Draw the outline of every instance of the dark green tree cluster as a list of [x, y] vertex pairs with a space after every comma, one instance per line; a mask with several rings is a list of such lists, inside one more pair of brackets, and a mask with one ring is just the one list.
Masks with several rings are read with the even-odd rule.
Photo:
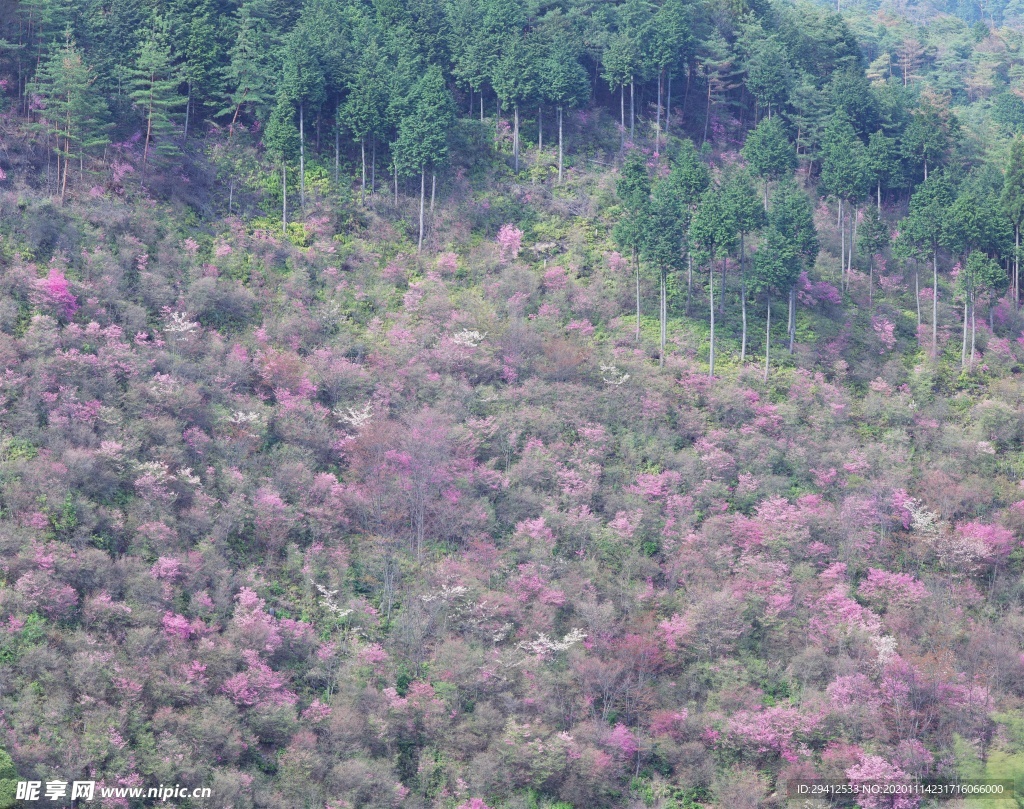
[[[534, 119], [538, 149], [543, 148], [545, 114], [556, 119], [559, 181], [564, 180], [564, 111], [590, 103], [617, 111], [624, 143], [653, 135], [655, 151], [661, 150], [681, 105], [683, 126], [707, 133], [716, 109], [737, 108], [742, 125], [753, 127], [761, 117], [794, 121], [794, 89], [803, 81], [822, 93], [836, 69], [860, 65], [855, 45], [842, 22], [821, 11], [750, 9], [741, 21], [728, 16], [713, 24], [692, 0], [632, 0], [595, 8], [578, 0], [555, 6], [530, 6], [508, 0], [453, 0], [441, 5], [402, 0], [314, 0], [284, 5], [265, 0], [145, 3], [141, 0], [15, 0], [11, 19], [0, 21], [0, 70], [17, 78], [8, 90], [21, 112], [52, 128], [51, 145], [58, 156], [57, 188], [67, 191], [69, 157], [77, 157], [82, 170], [105, 142], [128, 143], [139, 133], [141, 181], [196, 139], [205, 139], [225, 128], [230, 145], [283, 120], [282, 98], [294, 108], [298, 135], [296, 179], [300, 207], [306, 207], [308, 161], [321, 159], [333, 143], [335, 180], [339, 184], [342, 156], [358, 150], [360, 199], [375, 191], [379, 146], [386, 149], [397, 177], [445, 162], [437, 133], [426, 140], [440, 149], [426, 161], [409, 158], [408, 140], [417, 111], [419, 82], [431, 68], [438, 70], [451, 107], [461, 95], [470, 114], [508, 111], [512, 120], [512, 169], [520, 167], [524, 118]], [[280, 163], [280, 150], [263, 142], [271, 159]], [[65, 116], [60, 126], [44, 109]]]
[[[795, 163], [791, 147], [789, 156], [779, 147], [760, 175], [774, 177], [778, 187], [767, 209], [754, 186], [753, 178], [747, 168], [733, 167], [716, 181], [690, 141], [683, 141], [671, 159], [668, 174], [652, 184], [644, 157], [636, 149], [627, 153], [618, 187], [622, 211], [613, 233], [620, 247], [630, 253], [636, 289], [636, 338], [641, 339], [641, 279], [644, 268], [657, 272], [659, 294], [660, 362], [664, 364], [669, 288], [675, 288], [685, 266], [688, 270], [687, 303], [692, 292], [692, 261], [706, 269], [709, 337], [708, 355], [709, 375], [715, 376], [716, 352], [716, 319], [725, 316], [729, 262], [737, 260], [741, 322], [740, 361], [746, 361], [748, 338], [748, 292], [763, 296], [766, 308], [766, 374], [770, 353], [771, 297], [786, 294], [789, 310], [787, 331], [789, 350], [792, 354], [796, 325], [796, 286], [802, 272], [813, 266], [819, 248], [810, 198], [783, 168], [773, 169], [773, 165], [788, 166], [790, 173]], [[753, 263], [748, 262], [748, 239], [761, 233]]]

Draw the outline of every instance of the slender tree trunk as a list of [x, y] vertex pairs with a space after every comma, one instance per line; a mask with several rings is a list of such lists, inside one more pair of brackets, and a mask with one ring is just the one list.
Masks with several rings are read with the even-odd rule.
[[976, 331], [976, 302], [973, 290], [970, 296], [971, 334], [970, 366], [973, 370], [975, 355]]
[[482, 124], [484, 121], [484, 96], [482, 88], [479, 94], [479, 98], [480, 120]]
[[722, 280], [721, 287], [721, 291], [719, 297], [719, 313], [724, 316], [725, 310], [726, 285], [727, 273], [728, 257], [722, 259], [722, 265], [721, 276]]
[[543, 106], [539, 104], [538, 109], [538, 152], [543, 152]]
[[660, 367], [664, 367], [667, 324], [667, 306], [666, 302], [667, 294], [666, 274], [663, 267], [660, 274], [660, 356], [659, 363]]
[[366, 181], [367, 175], [366, 157], [365, 142], [365, 137], [360, 139], [361, 153], [361, 164], [362, 170], [361, 177], [360, 204], [364, 206], [365, 202]]
[[702, 144], [707, 142], [707, 135], [709, 126], [712, 94], [710, 81], [709, 80], [705, 122]]
[[561, 105], [558, 108], [558, 181], [560, 185], [563, 180], [563, 109]]
[[658, 75], [656, 113], [656, 137], [655, 152], [660, 153], [661, 129], [661, 119], [662, 109], [661, 105], [662, 99], [662, 90], [664, 69], [660, 69]]
[[70, 141], [70, 128], [69, 128], [65, 141], [64, 171], [61, 189], [61, 198], [62, 204], [65, 197], [68, 180], [68, 176], [70, 169], [70, 160], [71, 154], [70, 150], [71, 146]]
[[304, 166], [304, 104], [300, 101], [299, 108], [299, 124], [300, 146], [300, 208], [305, 211], [304, 186], [305, 175]]
[[397, 166], [397, 162], [395, 162], [394, 169], [394, 203], [397, 208], [399, 200], [398, 195], [398, 181]]
[[471, 85], [469, 92], [468, 115], [472, 117], [473, 111], [473, 106], [474, 108], [473, 101], [474, 101], [473, 94], [473, 89]]
[[932, 330], [932, 352], [933, 358], [937, 358], [937, 263], [937, 246], [933, 246], [933, 291]]
[[855, 247], [858, 225], [858, 217], [859, 209], [854, 205], [851, 214], [852, 223], [851, 228], [851, 236], [849, 248], [850, 254], [850, 260], [848, 269], [852, 270]]
[[1014, 266], [1014, 295], [1015, 307], [1019, 309], [1020, 299], [1020, 265], [1019, 261], [1021, 229], [1019, 225], [1015, 225], [1015, 243]]
[[741, 336], [741, 365], [745, 359], [747, 339], [747, 322], [746, 299], [745, 276], [745, 243], [744, 234], [741, 234], [740, 243], [741, 254], [740, 267], [741, 288], [740, 292], [741, 302], [742, 331]]
[[64, 198], [62, 188], [62, 178], [66, 172], [62, 173], [61, 165], [60, 142], [61, 133], [58, 130], [55, 134], [56, 168], [56, 193], [62, 206]]
[[191, 97], [192, 89], [192, 83], [190, 81], [187, 87], [187, 94], [185, 116], [183, 134], [183, 141], [187, 141], [190, 118]]
[[70, 105], [69, 105], [64, 132], [56, 134], [56, 142], [58, 150], [60, 149], [60, 135], [63, 134], [65, 139], [64, 148], [64, 166], [63, 175], [61, 175], [60, 168], [60, 155], [58, 152], [58, 158], [57, 162], [58, 170], [58, 180], [60, 187], [60, 201], [63, 206], [65, 197], [70, 154], [70, 140], [71, 122]]
[[852, 205], [847, 206], [846, 216], [849, 221], [848, 228], [848, 237], [846, 241], [847, 249], [847, 254], [844, 259], [846, 266], [846, 273], [847, 289], [849, 290], [852, 280], [851, 276], [852, 262], [852, 242], [854, 211]]
[[287, 236], [287, 186], [286, 165], [282, 162], [282, 189], [283, 193], [282, 210], [282, 229], [283, 235]]
[[620, 151], [624, 151], [625, 147], [625, 134], [626, 130], [625, 125], [625, 108], [624, 89], [625, 85], [621, 83], [620, 88]]
[[715, 374], [715, 324], [714, 281], [714, 263], [712, 258], [709, 263], [710, 267], [709, 274], [709, 301], [710, 323], [709, 370], [709, 375], [712, 379]]
[[375, 194], [375, 165], [376, 167], [375, 154], [376, 139], [375, 136], [371, 138], [371, 196]]
[[685, 120], [685, 115], [688, 103], [688, 99], [691, 86], [694, 69], [694, 65], [688, 61], [686, 68], [686, 82], [684, 92], [684, 96], [681, 109]]
[[740, 289], [741, 305], [742, 328], [741, 337], [741, 364], [745, 362], [745, 358], [747, 343], [747, 316], [746, 295], [745, 278], [741, 282], [741, 291]]
[[417, 562], [422, 562], [423, 544], [425, 537], [425, 516], [423, 513], [424, 505], [418, 504], [415, 520], [415, 541]]
[[517, 174], [519, 170], [519, 116], [518, 103], [514, 105], [514, 129], [513, 136], [514, 158], [514, 169]]
[[919, 282], [919, 272], [918, 263], [915, 259], [914, 263], [915, 267], [915, 297], [916, 301], [917, 323], [918, 331], [920, 328], [922, 321]]
[[[1016, 276], [1017, 274], [1014, 262], [1009, 256], [1004, 257], [1004, 268], [1007, 273], [1008, 286], [1006, 292], [1006, 298], [1015, 303]], [[995, 305], [996, 299], [993, 292], [993, 296], [991, 299], [992, 305]]]
[[841, 238], [841, 286], [845, 291], [846, 285], [845, 273], [846, 253], [846, 232], [845, 223], [843, 217], [843, 203], [841, 198], [839, 201], [839, 227]]
[[248, 90], [246, 89], [243, 93], [238, 103], [235, 108], [232, 119], [229, 125], [229, 139], [233, 136], [234, 128], [240, 113], [240, 110], [245, 100]]
[[789, 301], [789, 344], [788, 349], [791, 356], [794, 352], [795, 330], [795, 303], [796, 291], [795, 286], [790, 288]]
[[692, 254], [687, 248], [687, 258], [688, 262], [687, 267], [687, 302], [686, 313], [688, 317], [690, 313], [692, 295], [693, 279]]
[[873, 257], [869, 254], [868, 258], [869, 266], [869, 309], [873, 307]]
[[340, 188], [340, 134], [339, 129], [336, 125], [335, 137], [334, 160], [334, 182], [335, 188]]
[[433, 215], [434, 211], [435, 204], [436, 190], [436, 172], [432, 171], [431, 199], [430, 204], [430, 214]]
[[880, 179], [877, 183], [877, 211], [881, 214], [881, 192]]
[[421, 170], [421, 193], [420, 200], [419, 223], [419, 231], [417, 252], [420, 253], [422, 248], [424, 229], [424, 216], [425, 194], [425, 166]]
[[667, 77], [667, 83], [665, 121], [665, 140], [667, 145], [670, 127], [671, 106], [672, 73], [669, 69]]
[[636, 300], [636, 341], [640, 342], [641, 322], [640, 286], [640, 272], [638, 254], [636, 247], [633, 247], [633, 259], [635, 270]]
[[633, 78], [631, 76], [630, 85], [630, 141], [635, 143], [635, 86]]
[[153, 115], [153, 106], [152, 89], [150, 95], [150, 102], [147, 119], [147, 129], [145, 141], [141, 175], [140, 180], [140, 186], [144, 187], [144, 183], [148, 160], [148, 151], [151, 138]]
[[770, 348], [771, 305], [770, 296], [768, 294], [767, 299], [766, 334], [765, 355], [764, 382], [767, 383], [769, 374]]
[[964, 304], [963, 325], [962, 352], [961, 353], [961, 367], [962, 369], [966, 366], [967, 346], [968, 322], [968, 302], [966, 294], [965, 296]]

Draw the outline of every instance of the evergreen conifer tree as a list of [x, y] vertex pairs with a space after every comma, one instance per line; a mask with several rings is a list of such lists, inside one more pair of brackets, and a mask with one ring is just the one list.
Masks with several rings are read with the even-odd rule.
[[142, 167], [142, 182], [144, 183], [150, 153], [155, 152], [162, 155], [173, 155], [179, 150], [173, 139], [178, 112], [184, 105], [184, 100], [177, 91], [183, 76], [173, 60], [166, 22], [161, 17], [154, 17], [136, 57], [131, 76], [130, 98], [145, 120], [145, 131]]
[[63, 45], [53, 49], [48, 59], [40, 66], [33, 91], [44, 100], [46, 121], [53, 135], [57, 160], [57, 179], [61, 201], [65, 197], [71, 160], [77, 156], [81, 164], [85, 149], [102, 144], [105, 140], [103, 133], [107, 110], [95, 88], [95, 74], [85, 62], [81, 51], [68, 29]]
[[410, 175], [419, 173], [421, 178], [418, 245], [418, 251], [422, 250], [424, 233], [425, 179], [428, 168], [435, 172], [448, 158], [448, 132], [454, 120], [455, 114], [454, 103], [438, 66], [431, 66], [416, 85], [411, 96], [410, 113], [402, 120], [393, 149], [400, 172]]
[[282, 232], [287, 235], [287, 165], [295, 156], [299, 149], [299, 134], [294, 122], [294, 110], [287, 96], [281, 93], [266, 125], [263, 135], [263, 143], [269, 154], [278, 164], [281, 170], [282, 204]]
[[1012, 289], [1015, 305], [1020, 306], [1020, 263], [1021, 231], [1024, 226], [1024, 136], [1017, 135], [1012, 141], [1009, 164], [1006, 171], [1000, 202], [1003, 212], [1013, 226], [1014, 241]]
[[764, 183], [764, 210], [767, 211], [769, 199], [769, 183], [778, 181], [792, 173], [796, 166], [796, 154], [786, 135], [785, 130], [778, 117], [762, 120], [748, 136], [742, 151], [744, 157]]
[[637, 150], [631, 150], [626, 156], [616, 188], [617, 193], [622, 203], [623, 214], [613, 229], [613, 237], [620, 247], [630, 252], [635, 275], [636, 297], [636, 341], [640, 341], [640, 251], [643, 246], [650, 206], [651, 184], [643, 154]]

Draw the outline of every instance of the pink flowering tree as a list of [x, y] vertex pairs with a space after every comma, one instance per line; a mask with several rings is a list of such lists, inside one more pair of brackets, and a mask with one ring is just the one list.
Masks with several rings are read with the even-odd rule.
[[872, 316], [872, 328], [882, 347], [879, 351], [880, 355], [891, 351], [896, 347], [895, 324], [887, 318], [880, 316]]
[[503, 262], [513, 260], [518, 257], [521, 247], [523, 231], [511, 224], [505, 224], [500, 229], [498, 233], [497, 240], [500, 258]]
[[274, 671], [263, 661], [255, 651], [247, 650], [242, 655], [248, 668], [226, 679], [220, 690], [237, 705], [246, 707], [294, 705], [297, 700], [297, 695], [286, 688], [284, 675]]
[[77, 297], [71, 292], [70, 283], [64, 274], [59, 268], [51, 267], [47, 276], [33, 282], [30, 298], [33, 304], [65, 321], [72, 318], [79, 307]]
[[727, 721], [726, 730], [728, 743], [748, 755], [759, 757], [768, 754], [776, 754], [793, 761], [797, 750], [803, 746], [803, 741], [819, 724], [821, 716], [805, 713], [798, 709], [784, 706], [776, 706], [757, 711], [740, 710]]
[[270, 557], [275, 557], [284, 545], [286, 538], [296, 522], [296, 518], [291, 509], [274, 489], [265, 486], [257, 491], [253, 502], [257, 536]]
[[990, 564], [998, 564], [1004, 562], [1014, 548], [1017, 542], [1012, 532], [1002, 526], [975, 522], [971, 522], [957, 526], [957, 534], [967, 543], [971, 543], [977, 553], [979, 559]]
[[871, 602], [880, 605], [912, 606], [921, 602], [929, 595], [927, 589], [917, 578], [905, 573], [894, 573], [870, 567], [867, 578], [859, 584], [858, 593]]
[[[899, 767], [880, 756], [872, 755], [863, 755], [859, 763], [847, 768], [846, 775], [851, 782], [860, 785], [886, 785], [907, 783], [907, 774]], [[912, 796], [899, 796], [867, 794], [858, 795], [858, 805], [864, 809], [916, 809], [920, 804], [920, 799]]]
[[612, 750], [615, 756], [628, 761], [636, 755], [640, 748], [639, 740], [634, 732], [620, 722], [606, 735], [605, 742]]

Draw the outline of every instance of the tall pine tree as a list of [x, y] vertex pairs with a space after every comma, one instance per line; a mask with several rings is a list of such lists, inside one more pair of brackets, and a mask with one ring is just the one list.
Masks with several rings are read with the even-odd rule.
[[393, 149], [399, 171], [408, 175], [420, 174], [420, 195], [418, 251], [422, 250], [424, 231], [425, 193], [425, 179], [428, 168], [434, 173], [448, 158], [448, 132], [455, 118], [454, 103], [440, 70], [436, 65], [431, 65], [413, 89], [409, 114], [402, 120]]
[[371, 147], [371, 190], [374, 186], [376, 141], [384, 136], [387, 110], [387, 70], [383, 54], [375, 41], [370, 41], [360, 55], [359, 64], [350, 85], [348, 97], [340, 112], [341, 119], [359, 142], [361, 157], [361, 173], [360, 202], [364, 202], [367, 180], [366, 146], [369, 139]]
[[294, 159], [299, 150], [299, 134], [294, 122], [294, 109], [286, 95], [280, 93], [263, 133], [263, 143], [267, 151], [280, 168], [281, 172], [282, 204], [282, 233], [287, 235], [287, 167], [289, 162]]
[[1020, 263], [1021, 231], [1024, 224], [1024, 137], [1017, 135], [1011, 145], [1010, 157], [1005, 176], [1000, 202], [1003, 212], [1013, 226], [1014, 234], [1014, 245], [1012, 286], [1015, 305], [1019, 307], [1020, 299]]
[[945, 235], [944, 225], [948, 209], [953, 201], [952, 191], [946, 178], [940, 173], [932, 172], [928, 179], [921, 185], [911, 198], [909, 213], [903, 222], [903, 229], [908, 240], [922, 249], [931, 253], [933, 272], [932, 299], [932, 356], [937, 357], [938, 251], [943, 242]]
[[77, 156], [81, 167], [85, 149], [105, 143], [104, 133], [107, 110], [95, 88], [95, 74], [85, 62], [81, 52], [68, 29], [63, 45], [54, 49], [38, 71], [33, 91], [44, 100], [46, 119], [53, 134], [57, 161], [57, 177], [60, 199], [64, 200], [67, 188], [69, 171], [72, 159]]
[[640, 341], [641, 310], [640, 287], [640, 251], [643, 246], [650, 208], [651, 185], [644, 156], [639, 150], [631, 150], [627, 155], [616, 188], [617, 194], [622, 204], [623, 214], [613, 229], [613, 237], [620, 247], [630, 252], [635, 275], [636, 297], [636, 341]]
[[153, 17], [132, 68], [130, 97], [133, 103], [145, 120], [145, 134], [141, 178], [144, 183], [151, 151], [163, 155], [173, 155], [179, 150], [174, 140], [175, 125], [178, 111], [183, 107], [185, 101], [177, 91], [183, 76], [173, 61], [166, 22], [161, 17]]
[[709, 376], [714, 378], [715, 372], [716, 349], [715, 336], [715, 292], [714, 288], [715, 268], [715, 260], [720, 257], [724, 262], [731, 251], [736, 239], [737, 229], [733, 210], [728, 204], [721, 187], [712, 186], [707, 189], [702, 196], [691, 225], [690, 234], [692, 242], [700, 248], [702, 257], [708, 261], [709, 293]]

